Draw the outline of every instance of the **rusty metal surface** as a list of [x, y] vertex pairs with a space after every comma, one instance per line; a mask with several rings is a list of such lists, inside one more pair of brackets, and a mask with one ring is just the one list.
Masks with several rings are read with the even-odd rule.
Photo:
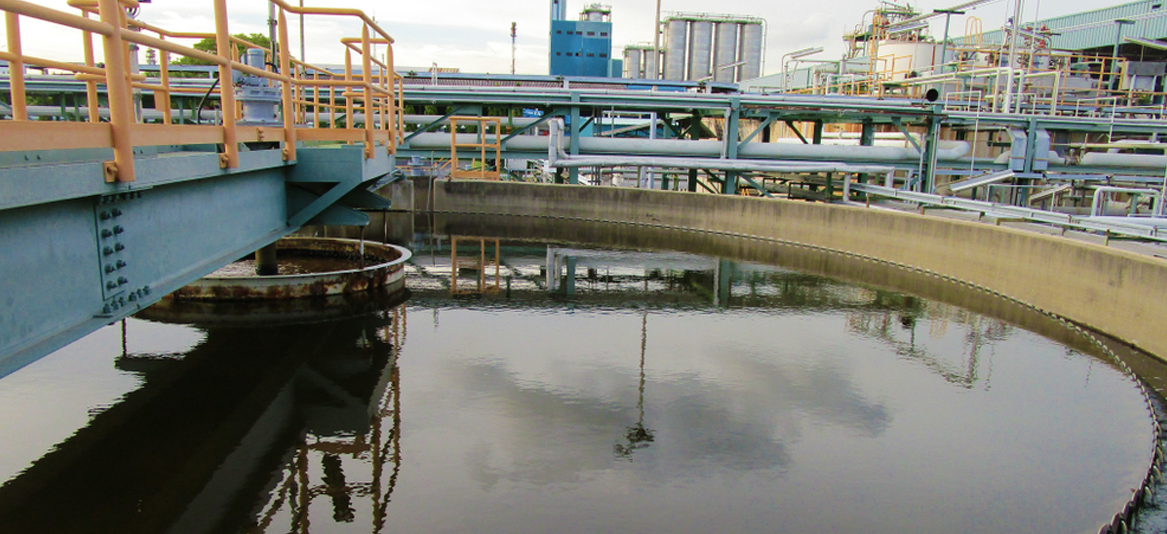
[[180, 289], [167, 297], [179, 300], [269, 300], [290, 299], [358, 293], [381, 287], [391, 292], [404, 289], [404, 264], [412, 255], [408, 249], [386, 244], [365, 241], [363, 259], [360, 253], [361, 242], [357, 240], [328, 238], [285, 238], [277, 242], [277, 254], [283, 257], [300, 255], [333, 257], [351, 260], [353, 265], [370, 262], [367, 266], [321, 273], [244, 277], [207, 277]]

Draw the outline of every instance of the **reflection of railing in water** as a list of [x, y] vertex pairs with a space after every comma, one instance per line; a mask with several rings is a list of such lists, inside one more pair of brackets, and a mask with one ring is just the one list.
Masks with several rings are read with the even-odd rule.
[[[385, 343], [392, 349], [395, 358], [383, 380], [384, 389], [378, 388], [375, 408], [372, 412], [367, 433], [349, 437], [304, 436], [296, 449], [293, 461], [288, 465], [280, 482], [249, 533], [268, 532], [281, 514], [285, 514], [290, 526], [278, 530], [300, 534], [309, 532], [313, 522], [310, 513], [312, 501], [320, 497], [328, 497], [333, 503], [332, 519], [336, 522], [351, 523], [356, 520], [356, 511], [352, 505], [354, 497], [368, 498], [371, 504], [371, 533], [379, 533], [385, 528], [388, 505], [401, 468], [400, 439], [401, 429], [400, 370], [395, 361], [407, 334], [405, 305], [399, 305], [391, 311], [391, 323], [375, 333], [376, 340], [364, 339], [367, 344]], [[351, 482], [346, 480], [344, 457], [352, 460], [347, 464], [357, 463], [370, 466], [369, 482]], [[319, 481], [313, 480], [315, 472], [309, 465], [319, 462], [321, 475]], [[386, 480], [386, 464], [393, 464]], [[386, 430], [387, 419], [391, 421]]]
[[[496, 239], [490, 240], [481, 238], [450, 236], [451, 258], [451, 276], [450, 295], [496, 293], [500, 291], [500, 240]], [[462, 268], [478, 271], [477, 284], [470, 288], [460, 287], [458, 282], [459, 272]], [[478, 254], [467, 259], [459, 259], [458, 246], [460, 241], [478, 244]], [[494, 250], [493, 259], [488, 256], [487, 252], [489, 244], [493, 244]], [[494, 270], [493, 280], [488, 280], [487, 272], [492, 266]]]

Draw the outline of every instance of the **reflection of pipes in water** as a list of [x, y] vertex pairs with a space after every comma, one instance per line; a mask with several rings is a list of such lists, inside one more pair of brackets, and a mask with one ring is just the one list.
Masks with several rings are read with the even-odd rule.
[[365, 226], [361, 226], [359, 230], [359, 241], [358, 260], [359, 268], [363, 270], [364, 268], [365, 235]]
[[635, 450], [648, 447], [654, 440], [653, 432], [644, 426], [645, 411], [644, 406], [644, 394], [646, 382], [645, 367], [645, 360], [647, 341], [647, 309], [642, 314], [642, 332], [640, 358], [640, 369], [638, 393], [638, 420], [635, 426], [627, 427], [625, 438], [629, 441], [627, 446], [617, 443], [614, 447], [617, 456], [631, 460], [631, 455]]
[[715, 271], [714, 302], [715, 306], [725, 307], [729, 306], [732, 288], [733, 263], [724, 259], [719, 259]]
[[[369, 349], [387, 351], [390, 355], [370, 398], [369, 428], [355, 435], [320, 436], [311, 434], [301, 437], [293, 462], [249, 532], [260, 533], [268, 531], [282, 510], [292, 517], [295, 532], [309, 532], [312, 499], [326, 496], [332, 501], [332, 519], [338, 523], [355, 523], [358, 513], [357, 503], [367, 497], [372, 503], [370, 533], [379, 534], [385, 527], [388, 508], [401, 468], [400, 440], [401, 432], [400, 368], [396, 365], [396, 355], [400, 353], [406, 334], [406, 309], [403, 304], [386, 311], [388, 320], [384, 327], [367, 327], [363, 335]], [[344, 470], [346, 459], [350, 470], [354, 464], [371, 467], [371, 482], [349, 481]], [[320, 471], [315, 471], [309, 466], [314, 459], [319, 459]], [[393, 464], [390, 473], [385, 473], [389, 463]], [[318, 483], [314, 483], [313, 476], [321, 476]]]
[[335, 454], [325, 454], [321, 462], [323, 469], [323, 480], [326, 486], [325, 492], [330, 496], [333, 504], [333, 519], [338, 522], [351, 523], [355, 518], [355, 511], [352, 505], [352, 500], [347, 490], [341, 459]]
[[566, 296], [571, 296], [575, 294], [575, 278], [578, 259], [572, 256], [562, 255], [560, 251], [549, 246], [547, 250], [546, 271], [546, 281], [548, 291], [557, 293]]

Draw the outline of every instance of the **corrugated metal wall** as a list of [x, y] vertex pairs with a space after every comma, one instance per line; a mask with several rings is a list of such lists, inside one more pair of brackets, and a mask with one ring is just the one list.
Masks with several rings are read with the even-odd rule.
[[[1134, 20], [1135, 24], [1124, 26], [1122, 36], [1139, 37], [1150, 39], [1167, 39], [1167, 3], [1163, 0], [1144, 0], [1126, 4], [1070, 15], [1042, 20], [1033, 25], [1040, 28], [1043, 24], [1059, 35], [1053, 37], [1052, 47], [1057, 49], [1082, 50], [1111, 46], [1116, 42], [1117, 32], [1116, 18]], [[1004, 32], [1000, 30], [985, 32], [983, 38], [985, 44], [1000, 44], [1004, 38]], [[954, 40], [959, 46], [972, 41], [969, 36]]]

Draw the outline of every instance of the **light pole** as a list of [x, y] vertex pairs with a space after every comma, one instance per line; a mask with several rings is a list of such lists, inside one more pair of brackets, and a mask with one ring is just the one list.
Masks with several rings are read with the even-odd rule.
[[789, 61], [797, 59], [822, 52], [825, 48], [821, 47], [810, 47], [785, 54], [783, 57], [783, 93], [789, 92], [789, 82], [788, 65]]
[[1005, 113], [1010, 113], [1015, 80], [1016, 51], [1017, 39], [1021, 22], [1020, 18], [1022, 10], [1022, 0], [1016, 0], [1014, 15], [1011, 20], [1011, 37], [1009, 49], [1007, 68], [1008, 69], [1007, 80], [1001, 111]]
[[1113, 21], [1116, 25], [1116, 37], [1112, 52], [1112, 59], [1117, 59], [1119, 55], [1119, 50], [1122, 39], [1123, 27], [1126, 25], [1134, 24], [1135, 20], [1125, 19], [1117, 19]]
[[[660, 35], [660, 24], [661, 0], [656, 0], [656, 7], [655, 23], [653, 33], [654, 38], [653, 45], [653, 67], [654, 71], [652, 76], [645, 76], [651, 79], [655, 80], [661, 77], [660, 72], [661, 72]], [[652, 127], [655, 129], [655, 125]]]
[[1128, 19], [1115, 19], [1116, 29], [1116, 38], [1112, 50], [1111, 65], [1110, 69], [1113, 74], [1110, 86], [1112, 90], [1118, 91], [1121, 82], [1120, 75], [1118, 68], [1119, 51], [1122, 39], [1123, 30], [1124, 26], [1134, 24], [1135, 21]]
[[946, 54], [949, 36], [950, 19], [952, 15], [963, 15], [967, 12], [951, 9], [937, 9], [932, 12], [939, 14], [945, 14], [945, 27], [940, 57], [941, 63], [941, 73], [945, 72], [947, 68], [947, 61]]

